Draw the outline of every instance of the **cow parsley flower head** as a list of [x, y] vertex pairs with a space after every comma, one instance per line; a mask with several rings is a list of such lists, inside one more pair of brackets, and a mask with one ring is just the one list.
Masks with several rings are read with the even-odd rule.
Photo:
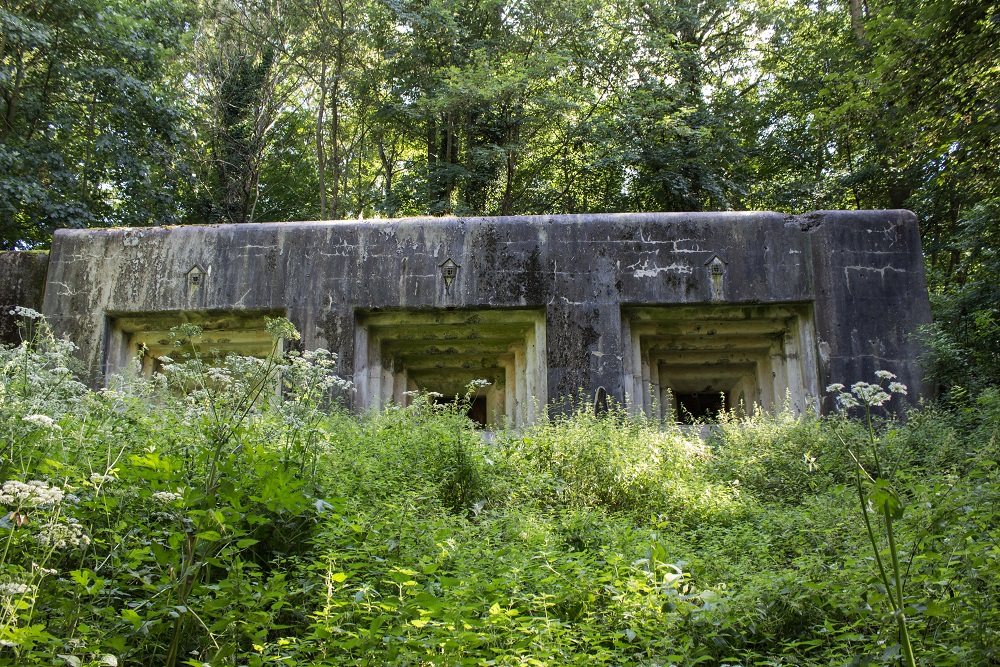
[[15, 480], [9, 480], [0, 487], [0, 504], [21, 507], [44, 507], [57, 504], [63, 500], [63, 490], [39, 480], [33, 480], [25, 483]]
[[850, 392], [841, 392], [835, 396], [839, 408], [845, 411], [859, 406], [860, 404], [856, 398]]
[[49, 416], [42, 414], [31, 414], [23, 417], [23, 421], [39, 428], [45, 429], [58, 430], [60, 429], [59, 425]]
[[851, 386], [851, 393], [855, 395], [859, 402], [870, 407], [879, 407], [883, 405], [891, 399], [891, 395], [886, 392], [880, 385], [863, 382], [857, 382]]
[[164, 491], [159, 491], [152, 494], [152, 497], [156, 502], [167, 505], [182, 499], [182, 494]]
[[207, 374], [210, 381], [222, 386], [229, 386], [233, 381], [233, 376], [227, 369], [214, 366], [207, 368]]
[[8, 314], [32, 320], [40, 319], [44, 318], [42, 314], [34, 309], [21, 306], [17, 306], [11, 310], [10, 310]]
[[40, 565], [32, 561], [32, 570], [38, 573], [42, 576], [48, 576], [58, 574], [58, 570], [51, 568], [47, 568]]
[[280, 339], [295, 341], [300, 340], [300, 334], [292, 323], [287, 318], [281, 317], [276, 318], [265, 318], [265, 329], [272, 337]]
[[174, 327], [170, 331], [171, 337], [175, 338], [178, 342], [184, 340], [188, 340], [200, 337], [203, 332], [203, 328], [193, 323], [185, 323]]
[[[826, 391], [834, 396], [840, 410], [844, 411], [861, 406], [868, 408], [880, 407], [891, 401], [894, 395], [907, 395], [907, 386], [895, 380], [896, 375], [886, 370], [878, 370], [875, 374], [878, 379], [874, 384], [862, 381], [856, 382], [848, 389], [841, 383], [834, 383], [827, 386]], [[884, 383], [893, 379], [886, 386]]]
[[57, 550], [80, 546], [86, 546], [90, 544], [91, 540], [77, 520], [71, 518], [64, 521], [54, 522], [47, 526], [47, 530], [39, 534], [36, 539], [42, 546], [51, 547]]
[[33, 587], [29, 584], [17, 582], [4, 582], [0, 584], [0, 597], [16, 597], [25, 595], [32, 591]]

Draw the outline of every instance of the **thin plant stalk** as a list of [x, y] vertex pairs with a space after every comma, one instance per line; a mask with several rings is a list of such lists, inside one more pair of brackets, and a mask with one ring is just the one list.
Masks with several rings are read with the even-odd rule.
[[[873, 474], [869, 473], [859, 459], [844, 440], [840, 433], [835, 433], [854, 461], [856, 468], [855, 484], [866, 532], [874, 554], [880, 581], [884, 587], [897, 628], [903, 664], [907, 667], [916, 667], [916, 661], [908, 629], [903, 591], [903, 579], [895, 534], [894, 522], [901, 512], [901, 506], [891, 490], [879, 492], [888, 493], [888, 497], [877, 498], [865, 493], [864, 477], [873, 485], [877, 485], [884, 477], [878, 450], [878, 442], [872, 412], [873, 406], [880, 406], [889, 401], [894, 393], [906, 394], [906, 387], [892, 381], [886, 389], [881, 382], [891, 380], [896, 376], [886, 371], [879, 371], [875, 374], [880, 378], [879, 384], [857, 383], [847, 392], [841, 384], [831, 385], [826, 389], [835, 394], [842, 409], [863, 406], [865, 418], [864, 424], [874, 465]], [[882, 520], [889, 557], [889, 568], [882, 556], [882, 548], [870, 515], [869, 502], [872, 502]]]

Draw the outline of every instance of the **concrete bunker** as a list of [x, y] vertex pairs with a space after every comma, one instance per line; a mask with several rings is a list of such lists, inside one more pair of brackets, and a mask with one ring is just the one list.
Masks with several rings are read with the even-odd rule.
[[709, 418], [722, 409], [751, 413], [756, 410], [774, 411], [783, 407], [787, 401], [794, 412], [819, 411], [819, 367], [815, 352], [816, 342], [811, 306], [807, 304], [783, 304], [779, 305], [722, 305], [627, 307], [622, 311], [626, 395], [632, 412], [670, 421], [688, 421], [698, 418]]
[[162, 364], [158, 358], [171, 355], [177, 353], [176, 338], [171, 336], [171, 329], [183, 324], [195, 324], [204, 331], [195, 343], [202, 354], [237, 354], [246, 356], [265, 357], [273, 351], [274, 339], [265, 329], [266, 319], [286, 315], [282, 310], [212, 310], [208, 311], [184, 311], [145, 313], [112, 313], [107, 315], [105, 347], [104, 378], [126, 370], [137, 360], [142, 374], [147, 377], [160, 370]]
[[[930, 318], [917, 219], [908, 211], [819, 211], [800, 215], [769, 212], [604, 214], [265, 223], [132, 229], [68, 229], [55, 232], [50, 253], [0, 253], [0, 303], [29, 306], [45, 314], [55, 332], [76, 342], [84, 380], [97, 387], [135, 356], [141, 343], [154, 361], [171, 327], [189, 321], [205, 326], [205, 346], [260, 355], [271, 344], [263, 329], [263, 315], [286, 315], [301, 332], [301, 349], [327, 349], [337, 355], [337, 372], [359, 384], [348, 400], [358, 410], [406, 400], [405, 392], [416, 387], [454, 396], [473, 378], [495, 383], [481, 393], [489, 421], [525, 424], [542, 411], [572, 410], [574, 397], [601, 395], [651, 415], [670, 415], [669, 397], [680, 397], [705, 413], [724, 405], [780, 409], [788, 394], [792, 409], [813, 410], [823, 386], [871, 378], [877, 369], [890, 370], [909, 388], [908, 405], [929, 396], [917, 361], [922, 349], [912, 334]], [[0, 311], [0, 328], [16, 336], [16, 318]], [[827, 396], [819, 409], [834, 409]]]
[[547, 400], [545, 313], [542, 309], [470, 310], [401, 310], [356, 313], [354, 369], [355, 405], [362, 409], [378, 409], [390, 403], [406, 406], [413, 391], [437, 392], [445, 400], [466, 394], [470, 381], [485, 380], [491, 384], [476, 389], [471, 401], [470, 417], [487, 427], [504, 425], [519, 426], [531, 423]]

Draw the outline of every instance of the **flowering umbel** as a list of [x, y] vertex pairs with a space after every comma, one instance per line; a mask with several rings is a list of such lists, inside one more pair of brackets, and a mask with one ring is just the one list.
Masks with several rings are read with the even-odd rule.
[[856, 382], [848, 389], [842, 383], [834, 383], [827, 386], [826, 391], [834, 397], [840, 410], [845, 411], [857, 407], [871, 408], [880, 407], [891, 401], [894, 395], [907, 396], [907, 386], [895, 380], [896, 376], [888, 370], [878, 370], [875, 374], [878, 382], [870, 383], [862, 381]]
[[0, 487], [0, 504], [22, 508], [35, 507], [44, 507], [57, 504], [62, 501], [64, 495], [62, 489], [50, 486], [47, 482], [36, 480], [22, 482], [15, 480], [9, 480]]

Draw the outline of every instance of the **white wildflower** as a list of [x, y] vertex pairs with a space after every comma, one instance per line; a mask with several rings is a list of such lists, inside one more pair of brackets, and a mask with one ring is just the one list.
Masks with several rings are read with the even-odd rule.
[[90, 483], [96, 486], [99, 485], [110, 482], [116, 479], [115, 475], [110, 474], [106, 474], [92, 473], [89, 478]]
[[874, 373], [879, 378], [885, 380], [894, 380], [896, 377], [896, 375], [886, 370], [879, 370]]
[[42, 576], [53, 575], [57, 574], [58, 570], [50, 568], [43, 567], [33, 562], [32, 565], [32, 569], [39, 572]]
[[56, 430], [60, 429], [59, 425], [49, 416], [42, 414], [31, 414], [23, 417], [22, 420], [39, 428]]
[[152, 496], [155, 501], [164, 504], [170, 504], [182, 499], [182, 494], [164, 491], [154, 492]]
[[492, 384], [489, 380], [483, 379], [472, 379], [466, 386], [471, 389], [476, 389], [486, 387]]
[[26, 319], [40, 319], [44, 316], [34, 309], [21, 306], [16, 306], [15, 308], [9, 311], [9, 314], [25, 318]]
[[47, 531], [38, 535], [36, 539], [41, 545], [55, 549], [65, 549], [69, 547], [86, 546], [91, 543], [90, 537], [84, 531], [77, 520], [72, 518], [62, 522], [51, 523], [47, 527]]
[[891, 382], [888, 388], [891, 393], [903, 395], [907, 395], [907, 386], [901, 383], [897, 382]]
[[838, 383], [834, 383], [826, 386], [826, 392], [831, 393], [837, 393], [841, 392], [845, 389], [845, 385]]
[[851, 391], [862, 404], [874, 407], [879, 407], [891, 399], [891, 395], [887, 393], [880, 385], [863, 382], [858, 382], [851, 386]]
[[11, 582], [0, 583], [0, 596], [9, 597], [22, 596], [32, 591], [33, 587], [25, 583]]
[[300, 339], [300, 334], [292, 323], [287, 318], [281, 317], [276, 318], [265, 318], [265, 329], [272, 337], [292, 341], [296, 341]]
[[318, 348], [314, 350], [303, 351], [299, 357], [292, 357], [293, 364], [306, 365], [310, 364], [319, 366], [325, 368], [333, 367], [336, 363], [337, 355], [323, 348]]
[[852, 394], [844, 392], [837, 395], [836, 399], [839, 407], [843, 410], [847, 410], [859, 406], [859, 403]]
[[42, 507], [57, 504], [62, 501], [64, 493], [61, 489], [49, 485], [45, 482], [37, 480], [30, 481], [26, 483], [14, 480], [9, 480], [0, 487], [0, 504], [22, 507]]
[[210, 367], [207, 372], [209, 379], [220, 384], [227, 384], [231, 383], [233, 379], [232, 374], [225, 369], [217, 367]]

